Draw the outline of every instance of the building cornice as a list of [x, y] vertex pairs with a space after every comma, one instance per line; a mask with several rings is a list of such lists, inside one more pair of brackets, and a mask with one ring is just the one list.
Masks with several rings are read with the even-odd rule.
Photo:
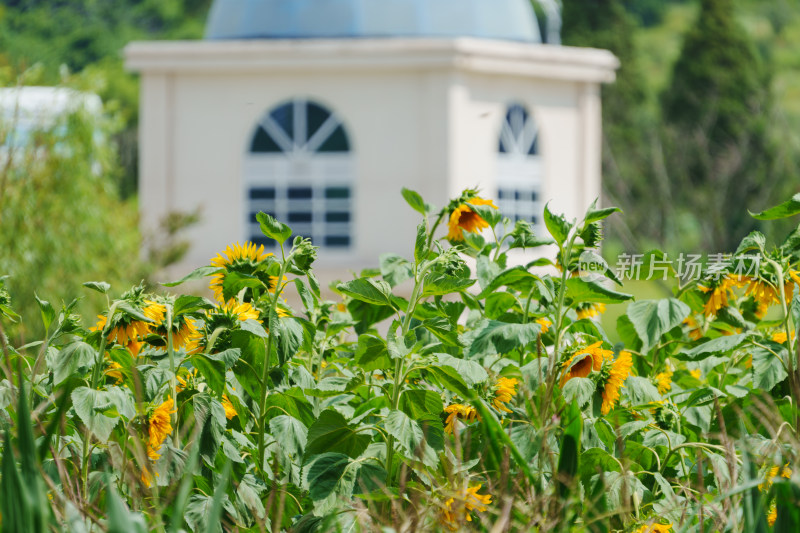
[[131, 42], [125, 49], [126, 67], [130, 70], [146, 74], [151, 73], [239, 73], [323, 71], [379, 71], [424, 70], [451, 71], [593, 83], [613, 83], [619, 62], [613, 54], [605, 50], [501, 41], [473, 38], [440, 39], [430, 38], [393, 38], [389, 39], [355, 39], [180, 41]]

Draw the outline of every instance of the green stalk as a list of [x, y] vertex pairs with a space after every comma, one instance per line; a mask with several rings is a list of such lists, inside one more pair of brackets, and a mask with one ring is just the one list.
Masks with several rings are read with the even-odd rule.
[[[401, 329], [401, 335], [403, 339], [408, 332], [410, 325], [421, 290], [422, 284], [422, 280], [432, 264], [432, 262], [428, 267], [419, 272], [415, 272], [415, 283]], [[402, 389], [404, 383], [403, 366], [403, 360], [398, 358], [395, 365], [394, 387], [392, 398], [391, 409], [397, 411]], [[387, 480], [387, 484], [391, 484], [393, 481], [392, 471], [395, 442], [395, 438], [390, 435], [387, 444], [387, 456], [386, 460]], [[414, 264], [414, 270], [416, 270], [418, 265]], [[431, 234], [435, 231], [435, 226]]]
[[[108, 331], [113, 316], [116, 310], [116, 303], [109, 309], [108, 318], [104, 327], [101, 332], [101, 338], [98, 358], [93, 369], [91, 380], [91, 389], [96, 390], [102, 375], [102, 368], [104, 364], [104, 357]], [[89, 459], [90, 453], [91, 431], [87, 427], [85, 434], [82, 451], [81, 475], [84, 498], [87, 502], [89, 497], [88, 490]]]
[[[171, 304], [167, 304], [166, 309], [167, 313], [166, 317], [167, 329], [167, 350], [169, 359], [171, 375], [170, 386], [171, 386], [172, 396], [175, 400], [175, 405], [177, 405], [177, 385], [175, 359], [172, 337], [172, 317], [173, 308]], [[171, 415], [171, 419], [172, 424], [175, 429], [175, 434], [178, 434], [178, 425], [177, 409], [174, 409], [174, 411]]]
[[[263, 471], [263, 465], [265, 450], [265, 446], [266, 402], [268, 393], [267, 382], [269, 375], [270, 367], [269, 362], [271, 355], [271, 349], [275, 335], [274, 328], [269, 327], [265, 358], [262, 374], [261, 385], [261, 397], [259, 403], [259, 415], [257, 440], [258, 442], [258, 463], [257, 467], [259, 471]], [[283, 283], [283, 279], [286, 273], [287, 267], [292, 258], [291, 253], [287, 259], [283, 243], [280, 243], [282, 259], [281, 267], [276, 285], [274, 294], [267, 317], [268, 325], [270, 319], [276, 312], [278, 299], [284, 287]]]
[[572, 247], [577, 236], [576, 228], [573, 227], [571, 231], [565, 248], [561, 248], [561, 255], [563, 260], [561, 278], [558, 295], [558, 301], [556, 310], [555, 341], [552, 354], [548, 361], [548, 380], [545, 400], [545, 404], [543, 412], [546, 420], [548, 413], [557, 373], [555, 366], [559, 358], [560, 346], [563, 334], [563, 311], [566, 292], [566, 284], [569, 265], [571, 258]]

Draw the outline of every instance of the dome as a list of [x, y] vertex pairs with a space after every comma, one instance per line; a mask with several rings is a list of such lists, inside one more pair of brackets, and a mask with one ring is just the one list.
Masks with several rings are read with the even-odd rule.
[[259, 39], [349, 38], [370, 37], [457, 37], [464, 36], [541, 43], [540, 32], [529, 0], [214, 0], [206, 29], [206, 39]]

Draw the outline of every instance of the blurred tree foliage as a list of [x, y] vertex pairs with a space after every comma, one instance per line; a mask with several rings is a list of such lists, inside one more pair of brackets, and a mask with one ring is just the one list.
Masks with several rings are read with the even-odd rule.
[[211, 0], [5, 0], [0, 6], [0, 66], [7, 79], [14, 79], [34, 65], [41, 65], [36, 83], [53, 86], [63, 83], [70, 73], [85, 72], [95, 80], [93, 88], [107, 105], [119, 112], [123, 123], [114, 136], [123, 170], [118, 179], [123, 196], [135, 195], [137, 170], [138, 83], [135, 76], [123, 70], [122, 48], [130, 41], [140, 39], [193, 39], [201, 37]]
[[625, 248], [633, 250], [641, 248], [643, 241], [658, 240], [662, 221], [646, 207], [652, 194], [652, 184], [648, 178], [651, 166], [650, 141], [655, 134], [656, 119], [648, 113], [646, 85], [639, 67], [634, 37], [636, 26], [635, 20], [625, 9], [621, 0], [564, 0], [562, 38], [564, 45], [600, 48], [612, 51], [621, 60], [616, 82], [602, 86], [603, 110], [603, 160], [604, 192], [611, 204], [621, 206], [627, 215], [624, 222], [609, 222], [615, 225], [613, 232], [621, 236]]
[[757, 221], [739, 214], [775, 202], [783, 197], [782, 185], [789, 174], [791, 155], [780, 149], [771, 89], [771, 67], [758, 54], [752, 40], [735, 19], [733, 0], [702, 0], [700, 12], [696, 22], [686, 35], [680, 55], [674, 66], [671, 83], [661, 98], [664, 127], [664, 153], [668, 163], [673, 200], [687, 213], [703, 213], [698, 219], [704, 247], [708, 250], [731, 250], [745, 234], [757, 228]]
[[[677, 252], [689, 252], [730, 250], [746, 233], [759, 227], [753, 218], [739, 216], [747, 209], [756, 210], [780, 200], [786, 193], [796, 156], [790, 143], [777, 143], [785, 127], [771, 98], [771, 66], [758, 53], [746, 31], [735, 21], [733, 0], [701, 0], [702, 7], [694, 25], [689, 30], [674, 69], [670, 86], [658, 99], [658, 105], [650, 105], [656, 98], [640, 71], [635, 37], [638, 24], [658, 24], [672, 1], [564, 0], [563, 42], [569, 45], [610, 49], [621, 61], [616, 83], [603, 87], [603, 157], [604, 193], [608, 202], [622, 207], [627, 215], [625, 225], [618, 221], [612, 231], [621, 237], [621, 247], [639, 253], [653, 245]], [[782, 227], [771, 227], [775, 234], [786, 230]]]
[[[98, 294], [80, 288], [82, 282], [103, 279], [116, 283], [129, 283], [143, 278], [146, 272], [145, 264], [140, 259], [140, 240], [137, 228], [138, 215], [135, 203], [121, 201], [110, 175], [116, 167], [112, 147], [105, 141], [116, 126], [105, 117], [83, 111], [59, 115], [53, 123], [33, 131], [28, 144], [2, 147], [0, 173], [0, 273], [8, 276], [7, 285], [18, 310], [24, 317], [38, 316], [38, 307], [34, 295], [51, 300], [54, 306], [80, 296], [88, 299], [87, 310], [101, 303]], [[0, 146], [15, 128], [13, 119], [0, 123]], [[43, 332], [17, 329], [13, 335], [39, 334]], [[29, 320], [25, 324], [38, 326], [37, 321]]]

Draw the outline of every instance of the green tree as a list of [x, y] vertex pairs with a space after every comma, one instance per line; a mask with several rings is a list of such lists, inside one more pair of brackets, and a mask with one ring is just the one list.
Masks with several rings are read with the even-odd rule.
[[608, 49], [621, 60], [616, 82], [602, 87], [603, 110], [603, 165], [604, 193], [608, 203], [620, 205], [627, 214], [626, 222], [612, 222], [615, 231], [628, 249], [640, 249], [644, 240], [649, 241], [660, 237], [661, 215], [654, 216], [648, 176], [651, 172], [649, 140], [655, 132], [653, 116], [648, 115], [646, 86], [638, 62], [634, 37], [636, 25], [619, 0], [564, 0], [562, 38], [564, 45]]
[[731, 250], [746, 232], [756, 229], [757, 221], [740, 215], [749, 208], [755, 210], [780, 198], [781, 162], [785, 160], [778, 148], [771, 123], [774, 111], [770, 89], [770, 70], [757, 53], [751, 39], [735, 19], [732, 0], [702, 0], [698, 19], [686, 35], [680, 55], [674, 66], [671, 83], [661, 98], [664, 126], [664, 151], [670, 176], [671, 190], [678, 212], [672, 216], [696, 216], [704, 248], [710, 251]]

